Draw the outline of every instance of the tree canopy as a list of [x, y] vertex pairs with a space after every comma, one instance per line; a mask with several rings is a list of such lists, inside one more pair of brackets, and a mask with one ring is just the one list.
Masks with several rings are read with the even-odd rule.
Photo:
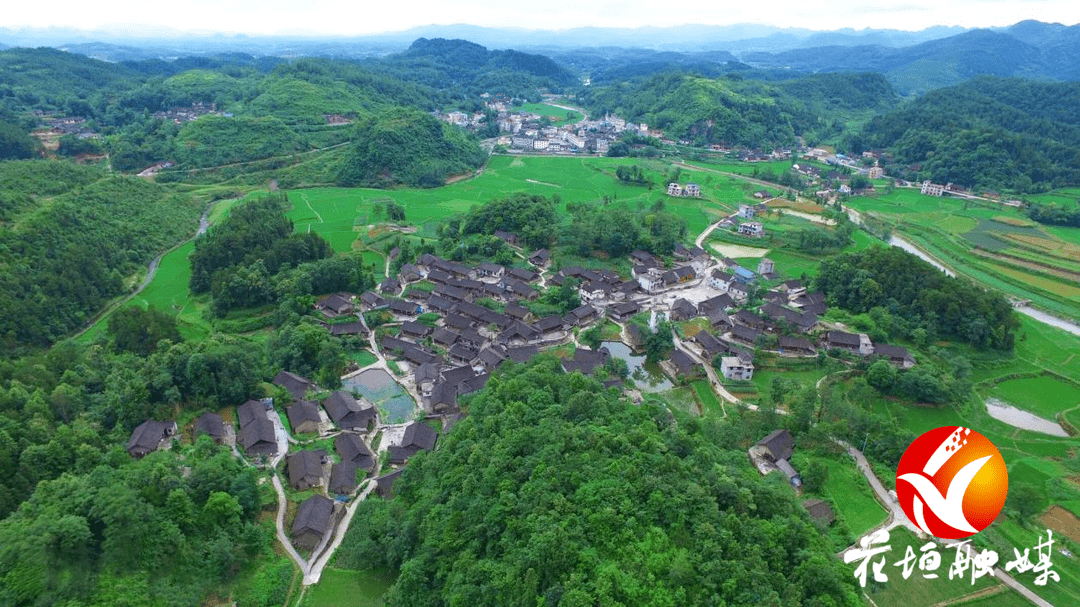
[[592, 378], [563, 374], [554, 358], [542, 357], [528, 366], [514, 366], [492, 377], [486, 389], [470, 401], [470, 415], [445, 436], [438, 451], [416, 455], [395, 485], [397, 497], [391, 502], [365, 501], [351, 524], [339, 556], [346, 567], [394, 566], [401, 572], [386, 598], [388, 605], [418, 607], [464, 604], [479, 606], [534, 605], [586, 606], [591, 605], [859, 605], [850, 577], [784, 482], [763, 481], [748, 464], [743, 449], [722, 446], [716, 421], [684, 418], [652, 405], [632, 406]]

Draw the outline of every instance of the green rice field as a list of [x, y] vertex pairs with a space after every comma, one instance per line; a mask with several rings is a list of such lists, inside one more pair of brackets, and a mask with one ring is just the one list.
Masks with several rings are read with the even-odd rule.
[[1052, 420], [1057, 413], [1080, 407], [1080, 388], [1050, 376], [1009, 380], [997, 384], [990, 390], [989, 395], [1001, 399], [1018, 408], [1023, 409]]
[[[834, 458], [813, 454], [813, 460], [825, 464], [829, 471], [827, 480], [819, 493], [820, 497], [831, 503], [843, 518], [848, 528], [854, 537], [860, 537], [887, 519], [888, 514], [876, 499], [868, 482], [855, 463], [853, 459], [845, 455]], [[805, 470], [811, 460], [809, 456], [796, 453], [792, 461], [797, 470]]]
[[708, 380], [698, 380], [691, 383], [691, 387], [703, 410], [709, 414], [720, 416], [724, 416], [724, 410], [720, 399], [713, 389]]

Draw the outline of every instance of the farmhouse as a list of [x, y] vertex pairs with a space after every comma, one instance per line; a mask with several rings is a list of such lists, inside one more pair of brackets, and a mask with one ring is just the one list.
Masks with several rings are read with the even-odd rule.
[[835, 348], [863, 355], [868, 355], [873, 353], [873, 345], [867, 334], [853, 334], [840, 331], [828, 331], [825, 337], [825, 347], [832, 349]]
[[295, 544], [308, 549], [314, 549], [321, 542], [324, 535], [332, 528], [334, 507], [333, 501], [323, 495], [314, 495], [300, 504], [291, 529], [291, 536]]
[[928, 180], [923, 182], [920, 190], [922, 194], [932, 196], [942, 196], [945, 190], [945, 186], [943, 185], [933, 183]]
[[370, 424], [376, 421], [376, 411], [373, 405], [365, 400], [358, 400], [351, 394], [341, 391], [335, 391], [323, 401], [323, 406], [334, 423], [342, 429], [367, 430]]
[[670, 196], [674, 196], [679, 197], [683, 195], [683, 191], [681, 186], [676, 183], [669, 183], [667, 194]]
[[172, 421], [161, 422], [148, 420], [136, 427], [133, 432], [127, 446], [128, 454], [135, 458], [141, 458], [165, 444], [177, 432], [177, 424]]
[[906, 369], [914, 366], [915, 361], [906, 348], [887, 344], [878, 344], [874, 346], [874, 354], [879, 355], [887, 359], [893, 364], [901, 368]]
[[320, 486], [323, 481], [323, 464], [326, 459], [326, 452], [322, 450], [315, 451], [301, 451], [288, 457], [288, 468], [290, 484], [297, 491]]
[[371, 451], [363, 440], [359, 435], [347, 433], [342, 433], [336, 437], [334, 445], [337, 452], [343, 462], [349, 462], [366, 470], [370, 470], [374, 468], [376, 461], [375, 456]]
[[196, 437], [202, 434], [209, 435], [216, 443], [220, 444], [224, 441], [226, 434], [226, 430], [222, 416], [216, 413], [207, 412], [196, 421], [195, 428], [195, 433]]
[[298, 400], [295, 404], [287, 409], [287, 413], [293, 433], [297, 434], [318, 432], [321, 421], [318, 404], [304, 400]]
[[721, 372], [726, 379], [733, 380], [751, 380], [753, 375], [754, 367], [753, 363], [744, 363], [738, 356], [726, 356], [721, 358]]
[[250, 400], [236, 408], [240, 425], [240, 443], [248, 455], [273, 455], [277, 453], [278, 448], [276, 428], [267, 416], [267, 405], [260, 401]]
[[284, 388], [296, 399], [302, 399], [307, 391], [316, 387], [314, 383], [307, 379], [287, 371], [281, 371], [273, 380], [273, 384]]
[[764, 230], [762, 224], [759, 222], [747, 222], [739, 224], [738, 232], [741, 234], [756, 237], [764, 237]]
[[388, 447], [390, 454], [390, 462], [394, 464], [401, 464], [406, 462], [408, 458], [421, 450], [429, 450], [434, 447], [437, 437], [436, 431], [426, 424], [419, 422], [412, 422], [406, 427], [404, 435], [399, 445], [393, 445]]

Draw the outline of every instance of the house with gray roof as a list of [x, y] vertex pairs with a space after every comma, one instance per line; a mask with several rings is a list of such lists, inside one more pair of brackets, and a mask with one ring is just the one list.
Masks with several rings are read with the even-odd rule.
[[334, 521], [334, 506], [333, 501], [323, 495], [314, 495], [300, 504], [291, 528], [291, 536], [293, 543], [304, 548], [311, 550], [318, 546], [324, 536], [332, 529]]
[[164, 445], [177, 431], [177, 424], [173, 421], [160, 421], [147, 420], [135, 428], [127, 445], [127, 451], [133, 458], [141, 458]]

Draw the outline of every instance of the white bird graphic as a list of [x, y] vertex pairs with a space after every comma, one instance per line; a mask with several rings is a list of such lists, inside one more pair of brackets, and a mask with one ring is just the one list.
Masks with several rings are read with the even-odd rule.
[[[992, 456], [986, 456], [966, 464], [952, 479], [944, 497], [940, 493], [929, 478], [917, 473], [909, 473], [899, 476], [897, 480], [903, 480], [912, 484], [917, 494], [940, 520], [954, 529], [974, 534], [978, 531], [967, 521], [963, 511], [963, 502], [967, 489], [974, 477]], [[933, 535], [927, 527], [922, 507], [922, 503], [917, 497], [914, 502], [916, 518], [916, 522], [921, 529], [927, 533]]]

